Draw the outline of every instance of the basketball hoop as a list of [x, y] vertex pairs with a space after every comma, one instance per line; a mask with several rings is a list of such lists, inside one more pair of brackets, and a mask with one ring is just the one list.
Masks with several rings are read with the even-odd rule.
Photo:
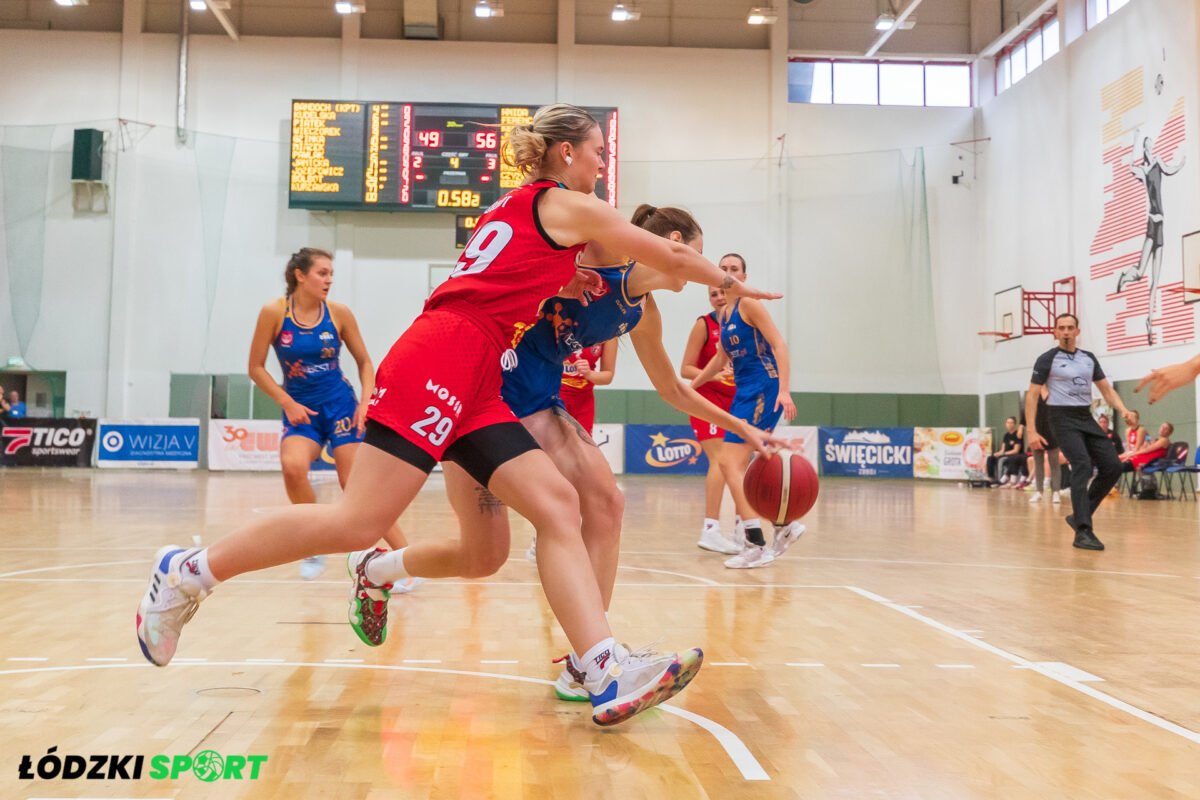
[[1165, 291], [1181, 293], [1187, 293], [1200, 294], [1200, 287], [1191, 287], [1180, 285], [1176, 286], [1164, 287]]
[[1012, 336], [1012, 332], [998, 331], [978, 331], [977, 336], [992, 336], [994, 341], [1004, 341], [1009, 340]]

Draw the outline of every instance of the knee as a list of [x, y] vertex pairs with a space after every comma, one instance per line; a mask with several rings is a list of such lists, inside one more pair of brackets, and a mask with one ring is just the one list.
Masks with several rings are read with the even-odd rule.
[[477, 550], [472, 552], [464, 553], [461, 572], [461, 577], [468, 579], [481, 579], [495, 574], [507, 560], [508, 556], [507, 540], [503, 548], [494, 546], [481, 551]]
[[573, 486], [564, 478], [559, 475], [558, 479], [539, 490], [538, 503], [534, 510], [536, 518], [530, 520], [541, 536], [564, 528], [564, 522], [571, 523], [565, 527], [577, 529], [580, 516], [580, 498]]
[[615, 538], [619, 536], [625, 503], [623, 492], [614, 483], [604, 491], [590, 492], [580, 498], [582, 515], [596, 524], [588, 526], [589, 530], [595, 529], [604, 531], [606, 535]]
[[308, 484], [308, 472], [309, 464], [294, 459], [282, 461], [281, 467], [285, 484], [289, 487], [301, 487]]

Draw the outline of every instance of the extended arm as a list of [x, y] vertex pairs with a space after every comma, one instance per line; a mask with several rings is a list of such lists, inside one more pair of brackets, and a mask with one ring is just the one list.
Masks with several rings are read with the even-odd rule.
[[1132, 424], [1132, 414], [1125, 406], [1120, 397], [1113, 388], [1108, 380], [1106, 378], [1095, 381], [1097, 387], [1101, 394], [1111, 407], [1119, 411], [1126, 424]]

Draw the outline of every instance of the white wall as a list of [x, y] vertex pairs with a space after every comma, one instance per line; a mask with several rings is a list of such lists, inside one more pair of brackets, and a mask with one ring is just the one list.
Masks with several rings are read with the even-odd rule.
[[[440, 42], [195, 36], [191, 39], [187, 145], [174, 141], [176, 38], [165, 34], [126, 35], [126, 80], [121, 80], [122, 35], [0, 31], [0, 74], [37, 76], [36, 80], [0, 82], [0, 119], [5, 126], [63, 123], [55, 132], [42, 313], [27, 357], [34, 367], [68, 371], [67, 412], [158, 417], [167, 412], [170, 373], [242, 373], [256, 311], [282, 289], [281, 271], [288, 254], [305, 243], [336, 251], [335, 297], [354, 308], [376, 362], [419, 310], [425, 296], [428, 264], [454, 261], [452, 220], [449, 216], [306, 212], [286, 208], [287, 120], [292, 97], [548, 102], [569, 85], [573, 102], [622, 108], [622, 211], [641, 201], [690, 207], [706, 231], [706, 253], [744, 252], [762, 286], [790, 286], [789, 299], [773, 309], [777, 319], [813, 308], [772, 247], [772, 149], [770, 72], [784, 69], [761, 50], [572, 46], [565, 68], [557, 46]], [[977, 292], [969, 225], [973, 186], [950, 187], [949, 175], [960, 167], [952, 141], [971, 137], [971, 110], [791, 107], [785, 125], [790, 156], [925, 146], [935, 280], [941, 288], [936, 310], [939, 330], [961, 330], [966, 298]], [[109, 176], [116, 176], [113, 212], [100, 217], [72, 213], [65, 183], [73, 123], [91, 119], [109, 134]], [[661, 298], [669, 354], [678, 361], [691, 322], [708, 308], [702, 287]], [[977, 368], [961, 338], [938, 336], [945, 392], [974, 392]], [[15, 349], [4, 250], [0, 249], [0, 357]], [[627, 347], [615, 388], [650, 388]], [[885, 323], [849, 327], [857, 348], [887, 335]], [[119, 109], [136, 124], [118, 126]]]
[[[1111, 193], [1113, 170], [1102, 163], [1102, 154], [1112, 147], [1133, 145], [1135, 127], [1156, 136], [1178, 99], [1183, 101], [1186, 138], [1174, 161], [1185, 156], [1187, 164], [1179, 174], [1162, 180], [1165, 217], [1162, 283], [1181, 280], [1180, 236], [1200, 228], [1200, 141], [1197, 131], [1200, 76], [1196, 6], [1191, 0], [1136, 0], [1086, 33], [1024, 80], [981, 107], [981, 135], [992, 137], [980, 164], [982, 188], [978, 226], [986, 273], [984, 291], [976, 308], [981, 318], [992, 320], [992, 292], [1019, 284], [1030, 290], [1048, 290], [1054, 279], [1075, 276], [1083, 334], [1079, 345], [1097, 352], [1108, 375], [1115, 380], [1138, 378], [1154, 367], [1181, 360], [1195, 351], [1194, 335], [1185, 342], [1161, 343], [1129, 349], [1109, 345], [1108, 329], [1126, 300], [1115, 295], [1116, 274], [1091, 280], [1091, 267], [1102, 260], [1141, 249], [1145, 224], [1144, 189], [1131, 213], [1137, 217], [1137, 229], [1125, 240], [1099, 254], [1090, 251]], [[1054, 344], [1051, 337], [1043, 334], [999, 344], [984, 353], [983, 390], [989, 393], [1026, 387], [1034, 358]], [[1112, 116], [1101, 107], [1103, 88], [1139, 68], [1144, 71], [1133, 91], [1140, 97], [1107, 132], [1102, 126]], [[1166, 80], [1161, 94], [1155, 91], [1154, 81], [1160, 72]], [[1125, 156], [1117, 174], [1126, 175], [1132, 156]], [[1130, 320], [1129, 331], [1141, 322]]]

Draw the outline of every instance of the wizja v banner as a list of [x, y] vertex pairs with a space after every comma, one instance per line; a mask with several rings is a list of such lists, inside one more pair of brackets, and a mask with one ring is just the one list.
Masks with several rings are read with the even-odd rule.
[[157, 468], [194, 469], [198, 467], [200, 428], [199, 418], [154, 420], [100, 420], [98, 431], [99, 445], [96, 449], [96, 466], [103, 468]]

